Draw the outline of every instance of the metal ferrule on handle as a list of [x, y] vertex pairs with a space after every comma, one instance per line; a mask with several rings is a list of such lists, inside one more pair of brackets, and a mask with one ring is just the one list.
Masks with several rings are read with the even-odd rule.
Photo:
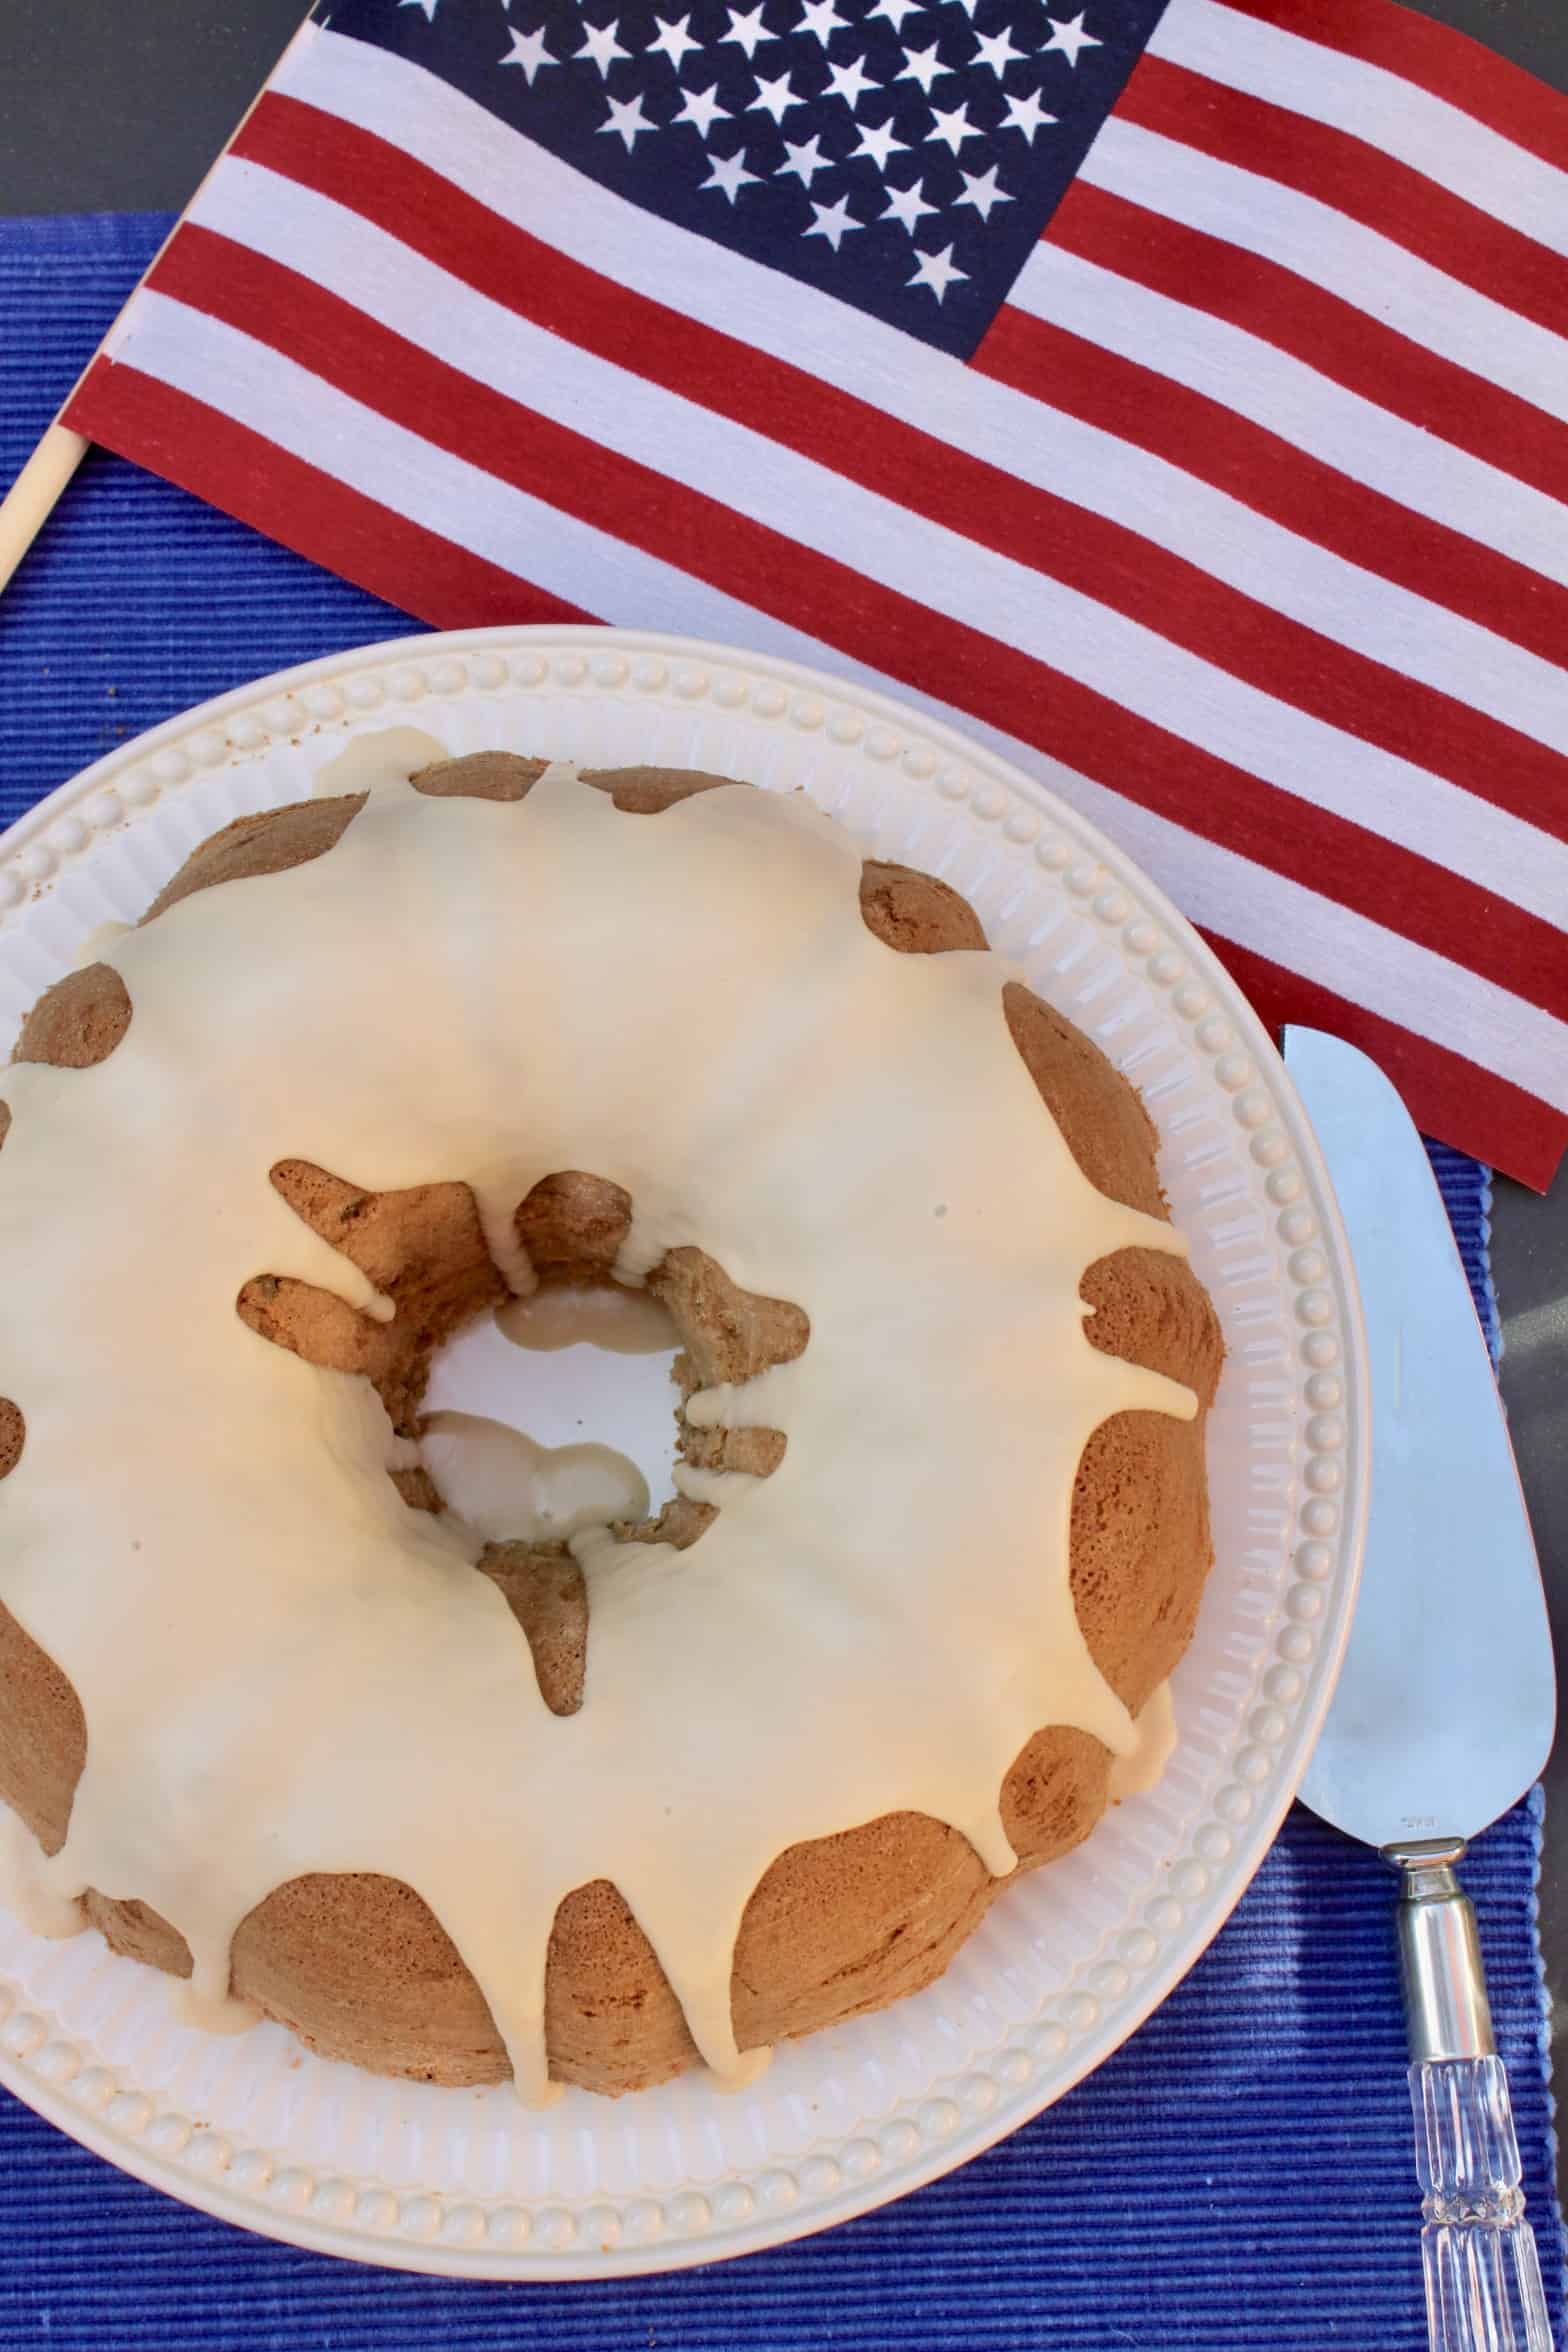
[[1402, 1871], [1397, 1923], [1411, 2065], [1493, 2056], [1495, 2044], [1473, 1907], [1459, 1885], [1454, 1868], [1465, 1852], [1464, 1841], [1426, 1840], [1386, 1850], [1386, 1858]]
[[1411, 2064], [1409, 2080], [1424, 2217], [1422, 2242], [1431, 2352], [1553, 2352], [1534, 2234], [1525, 2218], [1519, 2158], [1504, 2068], [1496, 2052], [1473, 1908], [1454, 1874], [1466, 1848], [1462, 1840], [1422, 1840], [1383, 1849], [1402, 1877], [1397, 1915]]

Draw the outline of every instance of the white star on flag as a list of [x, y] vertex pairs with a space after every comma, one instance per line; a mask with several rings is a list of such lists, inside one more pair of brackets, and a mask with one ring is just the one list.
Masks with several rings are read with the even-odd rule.
[[1056, 123], [1057, 117], [1041, 107], [1037, 93], [1031, 93], [1025, 98], [1006, 96], [1007, 115], [999, 130], [1011, 128], [1021, 131], [1032, 148], [1036, 133], [1043, 125]]
[[888, 20], [895, 34], [901, 36], [902, 23], [908, 14], [921, 12], [927, 0], [877, 0], [868, 12], [867, 23], [880, 17]]
[[720, 44], [733, 40], [741, 46], [749, 62], [760, 42], [774, 37], [763, 24], [761, 0], [747, 15], [731, 8], [728, 13], [728, 28], [720, 38]]
[[686, 54], [701, 47], [701, 43], [691, 37], [687, 29], [691, 20], [689, 14], [676, 20], [656, 19], [657, 29], [649, 46], [649, 54], [656, 50], [665, 53], [678, 73]]
[[690, 123], [705, 140], [715, 118], [726, 117], [733, 111], [718, 104], [716, 85], [705, 90], [683, 90], [681, 106], [671, 123]]
[[938, 253], [916, 255], [917, 266], [914, 275], [906, 282], [911, 286], [924, 285], [934, 292], [940, 305], [948, 288], [953, 282], [967, 279], [968, 274], [952, 263], [952, 249], [950, 245]]
[[845, 100], [853, 110], [864, 92], [881, 86], [865, 73], [863, 60], [857, 57], [846, 64], [829, 65], [829, 90], [822, 95], [830, 94]]
[[848, 210], [847, 199], [842, 199], [830, 208], [812, 200], [814, 219], [812, 226], [802, 233], [808, 237], [820, 235], [825, 237], [836, 253], [846, 232], [863, 226]]
[[1066, 55], [1069, 65], [1075, 67], [1081, 50], [1086, 47], [1103, 45], [1097, 38], [1088, 34], [1084, 27], [1084, 15], [1082, 12], [1072, 20], [1047, 19], [1051, 26], [1051, 37], [1040, 54], [1060, 52]]
[[925, 95], [929, 96], [932, 83], [937, 76], [949, 70], [938, 61], [937, 43], [923, 50], [905, 52], [905, 63], [895, 80], [911, 79], [917, 82]]
[[798, 145], [785, 140], [786, 161], [773, 176], [779, 177], [793, 174], [799, 178], [803, 186], [808, 189], [814, 174], [831, 168], [831, 160], [822, 156], [819, 139], [814, 136], [807, 141]]
[[740, 185], [758, 183], [758, 176], [745, 167], [743, 153], [724, 159], [710, 157], [710, 175], [702, 185], [704, 190], [715, 189], [723, 193], [733, 207]]
[[618, 27], [614, 22], [597, 27], [584, 22], [585, 39], [582, 46], [573, 55], [578, 58], [590, 57], [600, 72], [603, 79], [607, 80], [612, 62], [629, 57], [630, 53], [618, 41]]
[[541, 29], [525, 34], [514, 29], [510, 34], [513, 46], [511, 52], [499, 61], [504, 66], [517, 66], [523, 70], [529, 87], [532, 87], [537, 73], [542, 67], [560, 62], [546, 49], [544, 33]]
[[991, 211], [997, 204], [1010, 202], [1014, 199], [997, 185], [997, 167], [993, 167], [983, 175], [960, 171], [964, 182], [964, 193], [952, 201], [957, 205], [970, 204], [978, 211], [982, 219], [988, 221]]
[[946, 110], [933, 107], [933, 127], [927, 134], [927, 141], [942, 140], [956, 156], [963, 143], [970, 138], [984, 134], [969, 121], [967, 102], [962, 102], [958, 107]]
[[825, 49], [834, 31], [847, 28], [849, 20], [838, 14], [834, 0], [805, 0], [802, 17], [794, 31], [811, 33]]
[[912, 187], [901, 190], [890, 187], [888, 191], [889, 200], [881, 218], [897, 218], [912, 237], [917, 223], [921, 217], [935, 212], [938, 208], [924, 199], [918, 180]]
[[784, 112], [804, 102], [794, 93], [790, 71], [786, 71], [772, 80], [757, 75], [757, 94], [749, 111], [759, 109], [767, 112], [776, 125], [780, 123]]
[[880, 171], [886, 172], [890, 152], [907, 150], [908, 143], [895, 136], [892, 122], [870, 127], [860, 123], [855, 125], [860, 142], [847, 160], [852, 161], [867, 156]]
[[1009, 63], [1023, 59], [1028, 53], [1013, 46], [1008, 28], [990, 35], [977, 35], [977, 51], [970, 64], [987, 67], [1000, 77]]
[[418, 6], [423, 9], [427, 23], [434, 21], [439, 0], [399, 0], [399, 7]]
[[602, 132], [613, 132], [621, 137], [628, 152], [632, 151], [636, 138], [643, 133], [655, 130], [658, 126], [647, 118], [642, 109], [641, 95], [636, 95], [622, 102], [609, 97], [610, 118], [600, 127]]

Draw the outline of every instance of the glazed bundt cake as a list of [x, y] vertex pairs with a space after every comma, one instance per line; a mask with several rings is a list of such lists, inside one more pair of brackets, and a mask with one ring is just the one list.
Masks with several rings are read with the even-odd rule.
[[[116, 1950], [187, 1979], [192, 2013], [214, 2022], [266, 2013], [333, 2058], [444, 2083], [637, 2089], [702, 2058], [735, 2080], [773, 2043], [879, 2007], [934, 1980], [1011, 1873], [1051, 1861], [1092, 1831], [1191, 1634], [1210, 1555], [1202, 1435], [1222, 1356], [1215, 1316], [1169, 1222], [1145, 1109], [1098, 1049], [991, 956], [969, 905], [932, 876], [872, 861], [807, 801], [687, 772], [577, 770], [497, 752], [441, 763], [395, 784], [242, 818], [199, 846], [136, 927], [47, 991], [24, 1022], [0, 1102], [0, 1767], [7, 1897], [46, 1930], [98, 1927]], [[617, 1287], [659, 1300], [680, 1337], [673, 1493], [642, 1520], [486, 1537], [445, 1506], [421, 1412], [432, 1357], [465, 1324], [532, 1290]]]

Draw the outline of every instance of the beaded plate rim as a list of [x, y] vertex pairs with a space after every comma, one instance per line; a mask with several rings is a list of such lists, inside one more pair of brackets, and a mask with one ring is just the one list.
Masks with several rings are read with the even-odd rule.
[[1109, 1957], [1085, 1967], [979, 2067], [897, 2102], [874, 2138], [826, 2139], [799, 2160], [664, 2196], [536, 2205], [397, 2191], [374, 2178], [323, 2177], [169, 2111], [64, 2033], [0, 1971], [0, 2082], [85, 2147], [211, 2215], [314, 2251], [445, 2276], [521, 2280], [622, 2276], [728, 2258], [804, 2236], [925, 2185], [1030, 2120], [1119, 2047], [1194, 1965], [1250, 1883], [1296, 1790], [1327, 1708], [1350, 1624], [1367, 1508], [1369, 1421], [1364, 1335], [1348, 1246], [1308, 1118], [1262, 1024], [1203, 941], [1129, 858], [1039, 781], [945, 725], [874, 691], [787, 660], [659, 633], [597, 627], [515, 626], [407, 637], [293, 667], [213, 699], [122, 745], [47, 797], [0, 836], [0, 944], [65, 870], [201, 776], [330, 725], [522, 688], [716, 708], [820, 741], [827, 762], [868, 760], [987, 824], [1094, 916], [1157, 995], [1236, 1120], [1262, 1204], [1284, 1253], [1279, 1290], [1297, 1337], [1294, 1411], [1302, 1436], [1289, 1487], [1292, 1566], [1222, 1786], [1165, 1864], [1167, 1891]]

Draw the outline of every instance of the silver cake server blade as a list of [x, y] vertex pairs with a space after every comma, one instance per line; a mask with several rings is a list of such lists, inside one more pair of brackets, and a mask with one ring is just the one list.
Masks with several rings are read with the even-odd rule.
[[1310, 1029], [1285, 1030], [1284, 1055], [1329, 1167], [1354, 1257], [1367, 1331], [1373, 1423], [1371, 1504], [1361, 1588], [1340, 1681], [1300, 1795], [1322, 1818], [1379, 1849], [1401, 1874], [1397, 1912], [1411, 2056], [1410, 2087], [1424, 2200], [1423, 2251], [1432, 2352], [1552, 2352], [1534, 2237], [1523, 2215], [1519, 2162], [1504, 2072], [1495, 2050], [1472, 1909], [1454, 1874], [1467, 1842], [1533, 1785], [1553, 1743], [1557, 1693], [1544, 1594], [1495, 1379], [1450, 1225], [1423, 1146], [1396, 1090], [1375, 1063], [1350, 1045]]

